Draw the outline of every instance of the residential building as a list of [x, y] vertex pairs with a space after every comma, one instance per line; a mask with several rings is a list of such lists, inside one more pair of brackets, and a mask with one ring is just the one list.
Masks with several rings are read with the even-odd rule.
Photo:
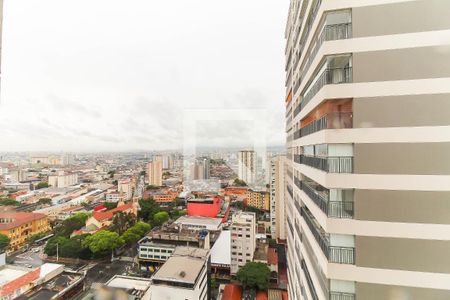
[[149, 185], [158, 186], [162, 186], [162, 162], [157, 160], [154, 160], [148, 163], [148, 181]]
[[147, 261], [161, 263], [166, 261], [171, 255], [175, 249], [176, 245], [168, 243], [154, 242], [151, 238], [147, 237], [142, 238], [138, 243], [138, 259], [141, 261]]
[[280, 155], [273, 157], [270, 161], [270, 209], [271, 231], [272, 238], [279, 240], [286, 240], [286, 205], [285, 196], [286, 198], [285, 189], [285, 174], [286, 170], [285, 166], [287, 162], [285, 155]]
[[450, 299], [450, 217], [448, 206], [450, 191], [450, 122], [450, 56], [448, 35], [450, 27], [450, 0], [385, 1], [357, 1], [291, 0], [286, 29], [286, 123], [288, 158], [286, 182], [287, 199], [289, 299]]
[[255, 151], [251, 150], [242, 150], [244, 151], [239, 151], [238, 156], [238, 177], [249, 185], [256, 183], [257, 173], [257, 156]]
[[247, 191], [247, 195], [246, 202], [247, 206], [251, 206], [257, 208], [261, 210], [269, 211], [270, 209], [270, 196], [269, 192], [263, 191], [254, 191], [250, 189]]
[[49, 231], [50, 227], [47, 216], [45, 214], [24, 212], [6, 211], [8, 212], [0, 212], [0, 233], [5, 235], [9, 237], [10, 241], [9, 251], [15, 251], [21, 248], [25, 243], [27, 238], [35, 234], [42, 233]]
[[204, 249], [189, 247], [177, 247], [170, 258], [161, 266], [151, 278], [152, 282], [150, 289], [151, 299], [170, 299], [174, 300], [197, 299], [201, 300], [210, 299], [210, 258], [209, 251]]
[[199, 157], [201, 158], [196, 158], [194, 162], [191, 166], [190, 173], [190, 179], [193, 180], [203, 180], [210, 179], [210, 159], [207, 157]]
[[169, 155], [158, 155], [154, 157], [154, 160], [159, 161], [162, 163], [162, 169], [167, 170], [172, 169], [173, 167], [173, 160], [171, 156]]
[[247, 262], [251, 262], [253, 260], [254, 254], [256, 247], [256, 217], [255, 213], [251, 212], [239, 212], [232, 216], [231, 235], [231, 266], [230, 271], [233, 276], [238, 272], [239, 268], [243, 267]]
[[48, 185], [56, 188], [64, 188], [78, 184], [78, 174], [76, 173], [67, 173], [63, 171], [58, 171], [57, 174], [48, 176]]
[[123, 200], [124, 200], [121, 194], [117, 191], [111, 191], [106, 193], [105, 194], [105, 201], [107, 202], [111, 202], [115, 203], [120, 201]]
[[128, 179], [120, 180], [118, 182], [118, 192], [123, 195], [125, 201], [126, 201], [130, 200], [133, 196], [133, 195], [135, 188], [135, 183], [133, 179], [127, 178]]

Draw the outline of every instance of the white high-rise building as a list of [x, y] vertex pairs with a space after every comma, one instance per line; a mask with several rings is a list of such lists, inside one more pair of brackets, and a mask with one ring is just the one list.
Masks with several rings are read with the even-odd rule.
[[289, 166], [286, 181], [287, 199], [289, 299], [360, 299], [369, 300], [392, 299], [450, 299], [450, 163], [450, 0], [367, 0], [363, 1], [325, 0], [291, 0], [285, 35], [286, 39], [286, 128]]
[[57, 174], [48, 176], [48, 185], [56, 188], [64, 188], [78, 184], [78, 174], [76, 173], [67, 173], [63, 171], [58, 171]]
[[286, 163], [287, 163], [285, 155], [278, 155], [270, 158], [270, 208], [271, 230], [271, 234], [273, 239], [282, 240], [286, 240], [286, 211], [285, 213], [286, 205], [285, 181]]
[[251, 262], [253, 259], [256, 246], [256, 217], [255, 213], [251, 212], [240, 212], [232, 216], [231, 239], [231, 264], [230, 271], [233, 275], [237, 273], [240, 268], [244, 266], [247, 262]]
[[251, 150], [242, 150], [244, 151], [239, 151], [238, 156], [238, 177], [249, 185], [254, 184], [257, 178], [257, 155], [255, 151]]

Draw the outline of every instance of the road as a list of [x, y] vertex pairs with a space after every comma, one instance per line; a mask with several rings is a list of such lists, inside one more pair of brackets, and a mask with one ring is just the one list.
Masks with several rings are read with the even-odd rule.
[[[27, 266], [31, 265], [33, 268], [41, 266], [43, 263], [41, 256], [43, 252], [43, 246], [38, 246], [40, 247], [34, 247], [23, 253], [15, 254], [11, 256], [9, 256], [9, 259], [14, 261], [13, 264], [19, 266]], [[34, 253], [33, 249], [39, 249], [39, 251]]]

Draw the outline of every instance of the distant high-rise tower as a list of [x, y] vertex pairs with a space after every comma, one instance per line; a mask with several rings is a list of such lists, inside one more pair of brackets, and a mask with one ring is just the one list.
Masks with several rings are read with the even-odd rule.
[[271, 158], [270, 161], [270, 208], [271, 230], [272, 239], [286, 240], [286, 205], [285, 180], [285, 176], [286, 168], [285, 164], [287, 163], [285, 155], [278, 155]]
[[243, 151], [239, 151], [238, 158], [238, 177], [245, 182], [250, 185], [255, 183], [257, 174], [256, 172], [257, 166], [257, 156], [255, 151], [251, 150], [241, 150]]
[[289, 167], [286, 173], [289, 299], [344, 299], [348, 300], [413, 299], [450, 299], [450, 38], [450, 0], [369, 0], [363, 1], [291, 0], [286, 30], [286, 83], [286, 126]]
[[158, 160], [155, 160], [148, 163], [148, 179], [149, 185], [160, 186], [162, 186], [162, 162]]

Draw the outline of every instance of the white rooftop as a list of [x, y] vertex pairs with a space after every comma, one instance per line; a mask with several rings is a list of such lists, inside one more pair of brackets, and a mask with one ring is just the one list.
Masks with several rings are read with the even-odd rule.
[[205, 260], [197, 258], [186, 256], [171, 256], [163, 265], [154, 275], [151, 279], [157, 280], [170, 281], [183, 282], [187, 283], [194, 284], [205, 263]]
[[26, 270], [22, 268], [11, 266], [5, 266], [0, 269], [0, 286], [2, 286], [26, 274], [32, 270]]
[[211, 264], [231, 265], [231, 231], [222, 231], [219, 237], [214, 244], [211, 250]]
[[130, 290], [128, 289], [133, 289], [141, 291], [146, 291], [150, 286], [151, 282], [149, 279], [145, 279], [136, 277], [114, 276], [109, 282], [105, 284], [106, 286], [114, 288], [125, 289]]
[[187, 224], [208, 225], [217, 227], [220, 227], [222, 220], [219, 218], [213, 218], [198, 216], [181, 216], [174, 222], [177, 224]]

